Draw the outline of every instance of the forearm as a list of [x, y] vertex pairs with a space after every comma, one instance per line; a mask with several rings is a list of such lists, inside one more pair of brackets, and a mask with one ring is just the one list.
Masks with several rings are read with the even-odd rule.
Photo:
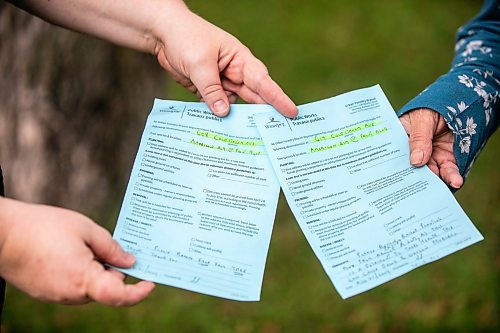
[[182, 16], [189, 12], [183, 1], [179, 0], [57, 0], [7, 0], [15, 5], [54, 24], [101, 38], [117, 44], [148, 53], [154, 53], [159, 36], [160, 25], [163, 34], [169, 25], [177, 24], [182, 21]]
[[4, 245], [11, 228], [12, 222], [12, 204], [13, 200], [7, 199], [0, 196], [0, 275], [1, 275], [3, 263], [3, 251]]

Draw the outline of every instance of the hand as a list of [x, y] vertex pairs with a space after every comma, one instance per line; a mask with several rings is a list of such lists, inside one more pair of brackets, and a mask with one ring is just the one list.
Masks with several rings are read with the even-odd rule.
[[248, 103], [269, 103], [285, 116], [294, 117], [298, 114], [297, 107], [269, 75], [267, 70], [263, 63], [253, 56], [249, 49], [242, 44], [234, 37], [191, 12], [186, 10], [179, 13], [175, 21], [169, 20], [162, 21], [163, 25], [157, 28], [160, 37], [154, 51], [160, 64], [173, 76], [175, 80], [200, 97], [206, 102], [214, 114], [218, 116], [226, 116], [229, 111], [229, 102], [234, 103], [238, 95]]
[[416, 109], [401, 116], [400, 120], [409, 136], [410, 154], [410, 163], [415, 166], [422, 166], [426, 164], [436, 175], [440, 176], [445, 183], [454, 188], [459, 189], [463, 184], [463, 179], [460, 174], [453, 150], [453, 146], [454, 138], [443, 117], [435, 111], [428, 109]]
[[49, 206], [29, 204], [0, 197], [0, 275], [17, 288], [33, 297], [44, 301], [68, 304], [82, 304], [93, 300], [104, 304], [116, 306], [128, 306], [139, 302], [149, 295], [154, 287], [154, 283], [143, 281], [129, 286], [123, 282], [125, 276], [120, 272], [104, 267], [103, 262], [120, 267], [131, 267], [135, 260], [132, 255], [125, 252], [103, 227], [99, 226], [86, 217], [73, 211]]

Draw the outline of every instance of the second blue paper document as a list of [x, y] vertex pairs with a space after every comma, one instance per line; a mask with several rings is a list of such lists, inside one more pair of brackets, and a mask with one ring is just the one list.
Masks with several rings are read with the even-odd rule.
[[302, 230], [329, 277], [342, 297], [347, 298], [377, 286], [424, 264], [436, 260], [479, 241], [482, 237], [457, 202], [445, 184], [426, 167], [418, 168], [412, 167], [409, 162], [408, 137], [379, 85], [351, 92], [332, 98], [300, 106], [298, 118], [290, 120], [274, 112], [259, 114], [254, 117], [290, 207]]

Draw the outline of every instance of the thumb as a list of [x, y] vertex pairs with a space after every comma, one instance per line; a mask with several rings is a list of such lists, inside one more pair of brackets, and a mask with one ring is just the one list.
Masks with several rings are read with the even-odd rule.
[[410, 163], [415, 166], [423, 166], [428, 162], [432, 154], [432, 144], [438, 119], [438, 113], [429, 109], [419, 109], [408, 112], [410, 125], [409, 132], [410, 159]]
[[207, 64], [203, 65], [199, 65], [191, 72], [190, 79], [196, 87], [202, 98], [216, 116], [223, 117], [229, 113], [230, 107], [228, 99], [221, 83], [220, 74], [217, 63], [211, 65]]
[[130, 306], [136, 304], [146, 298], [151, 293], [155, 286], [154, 283], [146, 281], [141, 281], [134, 284], [125, 284], [122, 280], [122, 278], [115, 274], [110, 270], [106, 270], [98, 263], [94, 261], [87, 271], [88, 277], [87, 290], [87, 294], [89, 298], [103, 304], [114, 306]]
[[130, 267], [135, 263], [135, 259], [133, 255], [127, 252], [119, 245], [117, 241], [113, 239], [107, 230], [101, 227], [96, 224], [92, 223], [90, 230], [87, 237], [86, 242], [97, 258], [105, 263], [107, 263], [119, 267]]

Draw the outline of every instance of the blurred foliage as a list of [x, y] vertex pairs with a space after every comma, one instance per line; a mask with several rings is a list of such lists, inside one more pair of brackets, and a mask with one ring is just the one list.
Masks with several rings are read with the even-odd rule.
[[[500, 175], [498, 171], [500, 138], [496, 135], [478, 160], [464, 188], [456, 194], [458, 200], [485, 237], [483, 242], [416, 270], [370, 291], [343, 301], [334, 289], [299, 229], [284, 199], [280, 199], [266, 270], [261, 301], [254, 303], [240, 303], [197, 294], [159, 285], [151, 298], [132, 308], [116, 309], [93, 304], [81, 307], [68, 307], [38, 302], [12, 289], [8, 290], [3, 326], [4, 332], [237, 332], [290, 333], [299, 332], [500, 332], [500, 318]], [[482, 2], [461, 0], [423, 1], [373, 0], [365, 1], [329, 0], [303, 1], [296, 0], [240, 1], [220, 0], [216, 1], [187, 1], [193, 10], [239, 38], [267, 65], [273, 77], [298, 104], [331, 96], [350, 90], [380, 83], [396, 110], [449, 68], [456, 29], [478, 11]], [[100, 212], [98, 218], [112, 230], [120, 203], [112, 203], [108, 212]], [[172, 86], [168, 98], [190, 100], [196, 99], [180, 87]], [[142, 96], [148, 100], [154, 96]]]

